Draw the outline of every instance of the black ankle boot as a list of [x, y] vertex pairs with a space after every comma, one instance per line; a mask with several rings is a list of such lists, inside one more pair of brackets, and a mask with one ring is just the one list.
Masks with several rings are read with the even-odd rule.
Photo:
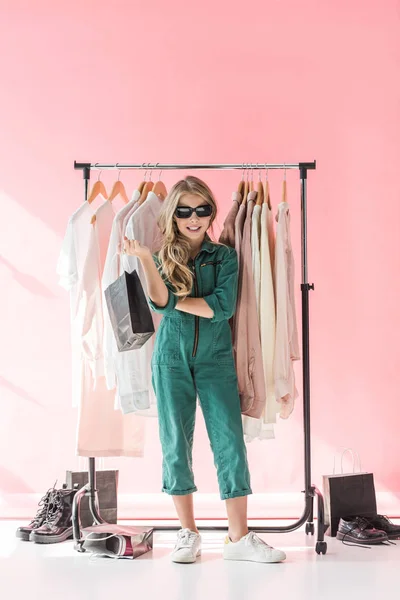
[[51, 496], [48, 511], [42, 526], [32, 531], [30, 539], [36, 543], [47, 544], [62, 542], [72, 537], [73, 533], [72, 522], [72, 506], [74, 497], [78, 489], [63, 489], [54, 491]]
[[45, 520], [50, 502], [53, 493], [56, 491], [54, 487], [49, 489], [39, 502], [38, 505], [38, 510], [36, 515], [32, 521], [26, 526], [19, 527], [16, 532], [16, 537], [24, 541], [29, 541], [32, 532], [36, 530], [42, 526]]

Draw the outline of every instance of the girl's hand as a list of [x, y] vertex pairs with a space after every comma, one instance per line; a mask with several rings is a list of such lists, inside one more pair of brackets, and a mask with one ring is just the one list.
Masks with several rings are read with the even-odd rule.
[[130, 240], [124, 235], [124, 240], [122, 252], [132, 256], [137, 256], [141, 260], [152, 257], [151, 250], [147, 247], [141, 245], [139, 241], [135, 240]]

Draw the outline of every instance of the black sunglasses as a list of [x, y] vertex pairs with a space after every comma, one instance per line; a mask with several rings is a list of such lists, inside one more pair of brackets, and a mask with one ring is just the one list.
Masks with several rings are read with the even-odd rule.
[[212, 212], [212, 205], [206, 204], [194, 208], [186, 206], [178, 206], [175, 211], [175, 216], [178, 218], [188, 218], [192, 216], [193, 212], [195, 212], [198, 218], [211, 216]]

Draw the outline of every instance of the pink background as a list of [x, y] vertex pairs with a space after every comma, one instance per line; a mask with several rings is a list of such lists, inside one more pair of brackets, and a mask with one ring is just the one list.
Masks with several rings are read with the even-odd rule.
[[[57, 284], [55, 266], [68, 218], [83, 200], [82, 172], [73, 171], [73, 160], [113, 162], [292, 162], [317, 160], [317, 171], [309, 173], [309, 281], [316, 284], [310, 298], [311, 326], [313, 480], [320, 485], [322, 474], [332, 471], [332, 453], [347, 445], [359, 450], [363, 468], [374, 471], [377, 490], [393, 514], [400, 514], [399, 419], [399, 327], [400, 215], [398, 161], [400, 147], [399, 2], [386, 0], [378, 11], [373, 1], [331, 2], [318, 0], [233, 3], [203, 1], [195, 6], [181, 0], [142, 2], [97, 2], [1, 1], [0, 187], [1, 229], [0, 243], [1, 309], [0, 388], [0, 516], [21, 516], [31, 499], [44, 492], [68, 468], [83, 468], [85, 461], [74, 456], [76, 412], [71, 406], [69, 327], [69, 297]], [[295, 495], [295, 515], [301, 513], [303, 481], [301, 406], [299, 402], [291, 420], [277, 425], [275, 441], [248, 444], [254, 499], [256, 494], [269, 494], [269, 514], [285, 516], [277, 493]], [[161, 499], [161, 455], [156, 421], [148, 421], [144, 458], [103, 462], [103, 466], [121, 468], [120, 495], [149, 494]], [[203, 418], [199, 411], [194, 446], [194, 464], [199, 504], [202, 493], [213, 494], [207, 513], [213, 516], [223, 510]], [[236, 188], [241, 172], [200, 172], [216, 193], [220, 208], [220, 223], [229, 208], [231, 191]], [[297, 285], [301, 278], [299, 175], [288, 171], [288, 197], [292, 210]], [[282, 172], [270, 174], [273, 206], [280, 201]], [[130, 172], [121, 175], [129, 194], [142, 177], [142, 173]], [[169, 187], [182, 173], [168, 172], [163, 178]], [[108, 189], [116, 174], [102, 173]], [[301, 390], [301, 365], [297, 365], [297, 382]], [[163, 499], [166, 514], [173, 500]], [[302, 316], [298, 285], [298, 317]], [[126, 515], [135, 516], [135, 509], [127, 509]], [[265, 507], [257, 516], [267, 516]]]

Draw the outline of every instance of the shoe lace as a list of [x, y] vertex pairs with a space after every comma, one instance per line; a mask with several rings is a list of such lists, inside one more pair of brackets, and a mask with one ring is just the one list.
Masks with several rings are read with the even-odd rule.
[[354, 520], [354, 524], [344, 535], [342, 539], [342, 541], [343, 545], [354, 546], [356, 546], [367, 549], [371, 549], [371, 547], [369, 546], [359, 544], [351, 543], [346, 541], [347, 536], [350, 536], [353, 531], [358, 528], [362, 530], [366, 529], [368, 527], [369, 523], [366, 518], [360, 517], [356, 517]]
[[355, 519], [358, 527], [362, 530], [372, 527], [370, 522], [367, 518], [363, 517], [358, 517]]
[[47, 513], [43, 525], [53, 525], [59, 518], [62, 514], [64, 505], [63, 500], [62, 493], [58, 490], [54, 490], [51, 494], [50, 501], [47, 509]]
[[[374, 528], [373, 524], [365, 517], [356, 517], [355, 522], [352, 528], [344, 534], [342, 541], [344, 545], [361, 547], [362, 548], [371, 549], [371, 547], [365, 545], [346, 542], [346, 537], [352, 533], [352, 531], [358, 527], [361, 531], [367, 528]], [[381, 543], [384, 545], [397, 545], [390, 540], [386, 540]]]
[[180, 531], [179, 531], [177, 544], [181, 547], [190, 547], [192, 542], [196, 539], [197, 535], [196, 533], [188, 529], [184, 529]]
[[47, 513], [49, 507], [50, 501], [52, 494], [55, 490], [54, 485], [53, 487], [48, 489], [48, 490], [45, 494], [40, 500], [38, 504], [38, 508], [37, 513], [33, 519], [30, 524], [34, 526], [41, 524], [45, 517]]
[[246, 545], [254, 544], [259, 547], [263, 547], [272, 548], [272, 547], [259, 537], [257, 535], [254, 531], [251, 531], [246, 538], [245, 542], [245, 546]]

